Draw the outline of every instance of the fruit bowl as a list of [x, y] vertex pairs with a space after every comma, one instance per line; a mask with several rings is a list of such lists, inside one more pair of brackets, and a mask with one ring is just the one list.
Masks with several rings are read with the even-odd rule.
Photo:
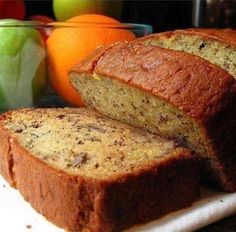
[[111, 23], [93, 22], [72, 22], [74, 21], [66, 22], [53, 22], [45, 24], [34, 21], [25, 21], [30, 25], [34, 25], [37, 27], [43, 27], [48, 29], [53, 30], [57, 28], [82, 28], [87, 29], [89, 28], [91, 30], [95, 28], [102, 28], [107, 30], [111, 29], [118, 30], [124, 30], [122, 29], [128, 30], [132, 32], [137, 36], [135, 37], [141, 37], [149, 34], [152, 33], [153, 29], [151, 25], [144, 24], [128, 23], [118, 23], [120, 24], [115, 23]]
[[78, 23], [74, 22], [65, 23], [59, 22], [55, 22], [46, 24], [34, 21], [21, 21], [9, 20], [0, 20], [0, 34], [1, 38], [0, 43], [0, 111], [3, 112], [7, 110], [25, 107], [53, 107], [74, 105], [75, 106], [80, 105], [79, 99], [78, 95], [71, 86], [68, 79], [68, 70], [94, 50], [97, 46], [107, 45], [119, 41], [130, 40], [150, 34], [152, 31], [152, 26], [141, 24], [134, 24], [96, 23], [82, 22]]

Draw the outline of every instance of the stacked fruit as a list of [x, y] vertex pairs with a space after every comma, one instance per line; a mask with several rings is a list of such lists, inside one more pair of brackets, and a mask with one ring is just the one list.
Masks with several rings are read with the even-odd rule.
[[[53, 9], [56, 20], [49, 18], [48, 16], [38, 15], [31, 16], [26, 20], [40, 21], [36, 24], [48, 24], [50, 27], [50, 33], [48, 33], [48, 27], [43, 27], [35, 26], [35, 22], [23, 21], [27, 12], [24, 1], [20, 0], [12, 1], [4, 0], [0, 0], [0, 36], [5, 39], [0, 40], [0, 110], [5, 110], [25, 106], [33, 106], [41, 96], [46, 85], [46, 69], [48, 72], [49, 82], [51, 86], [64, 100], [73, 105], [84, 105], [80, 97], [70, 85], [67, 71], [99, 46], [109, 44], [118, 41], [131, 40], [135, 38], [134, 34], [126, 30], [122, 29], [107, 28], [106, 26], [96, 27], [95, 23], [110, 24], [114, 24], [119, 26], [120, 22], [106, 15], [118, 17], [121, 12], [122, 6], [122, 1], [88, 0], [53, 0]], [[57, 21], [65, 21], [64, 27], [56, 28]], [[80, 26], [77, 25], [85, 22], [88, 27]], [[73, 22], [73, 26], [67, 27]]]

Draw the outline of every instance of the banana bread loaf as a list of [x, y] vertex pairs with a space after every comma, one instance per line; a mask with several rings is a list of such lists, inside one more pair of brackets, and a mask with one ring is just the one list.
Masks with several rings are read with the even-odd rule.
[[147, 45], [151, 44], [160, 46], [166, 48], [187, 52], [201, 57], [213, 63], [218, 65], [227, 71], [236, 78], [236, 30], [228, 29], [188, 29], [184, 30], [179, 30], [160, 33], [151, 35], [140, 39], [142, 41]]
[[4, 114], [0, 120], [0, 173], [12, 186], [16, 187], [35, 209], [51, 221], [59, 226], [71, 231], [83, 231], [100, 232], [119, 231], [138, 223], [142, 223], [156, 218], [167, 213], [190, 205], [199, 195], [199, 184], [198, 161], [188, 150], [180, 147], [174, 142], [104, 117], [97, 113], [84, 109], [66, 109], [25, 109]]
[[204, 160], [204, 174], [206, 178], [226, 191], [236, 191], [236, 145], [235, 141], [236, 133], [236, 105], [235, 79], [221, 68], [199, 57], [186, 53], [163, 48], [151, 45], [147, 46], [141, 43], [131, 42], [116, 45], [96, 51], [94, 55], [83, 61], [71, 70], [71, 83], [80, 94], [88, 107], [93, 108], [105, 115], [127, 123], [170, 138], [175, 138], [185, 146], [200, 154]]

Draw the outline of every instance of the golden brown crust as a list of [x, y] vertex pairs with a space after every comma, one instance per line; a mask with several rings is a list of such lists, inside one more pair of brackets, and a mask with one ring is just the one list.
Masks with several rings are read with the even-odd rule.
[[[235, 79], [222, 69], [201, 58], [185, 53], [162, 48], [157, 46], [147, 46], [137, 43], [122, 44], [115, 46], [101, 56], [99, 60], [96, 59], [96, 66], [90, 70], [91, 75], [94, 72], [99, 75], [104, 75], [121, 81], [137, 88], [139, 88], [151, 94], [159, 97], [172, 104], [182, 110], [187, 114], [205, 123], [213, 118], [228, 102], [234, 94]], [[88, 71], [83, 64], [79, 64], [70, 72], [83, 73]], [[95, 62], [91, 59], [87, 62]]]
[[[13, 160], [12, 159], [12, 153], [10, 143], [10, 139], [9, 135], [5, 129], [1, 131], [0, 136], [1, 145], [0, 146], [0, 151], [1, 159], [0, 166], [0, 173], [8, 182], [12, 187], [16, 187], [15, 184], [14, 177], [12, 171]], [[8, 114], [7, 113], [5, 114], [0, 116], [0, 128], [3, 128], [3, 122], [5, 118], [6, 118]], [[5, 154], [3, 155], [1, 155], [1, 154]]]
[[[109, 215], [113, 215], [115, 227], [119, 231], [125, 228], [124, 225], [130, 226], [139, 223], [143, 223], [156, 218], [174, 210], [178, 209], [181, 204], [187, 206], [185, 201], [190, 202], [193, 200], [192, 196], [196, 196], [196, 179], [198, 182], [198, 175], [192, 176], [196, 171], [194, 163], [190, 164], [189, 160], [186, 162], [184, 155], [177, 159], [173, 157], [161, 165], [157, 166], [150, 172], [146, 171], [142, 173], [141, 177], [138, 175], [131, 175], [118, 182], [111, 183], [106, 189], [107, 195], [106, 199], [108, 200], [104, 211]], [[186, 177], [191, 174], [192, 184], [188, 177]], [[183, 199], [184, 194], [188, 199]], [[125, 215], [130, 215], [133, 214], [131, 218]], [[194, 170], [190, 170], [193, 166]], [[144, 193], [141, 189], [145, 189]], [[149, 192], [148, 196], [145, 192]], [[185, 188], [182, 186], [189, 186]], [[113, 208], [115, 204], [116, 208]]]
[[[119, 231], [132, 225], [138, 223], [143, 223], [174, 210], [180, 209], [189, 205], [199, 197], [199, 184], [198, 161], [186, 150], [182, 150], [177, 154], [172, 156], [164, 162], [157, 163], [147, 167], [137, 173], [127, 174], [118, 178], [99, 181], [91, 178], [87, 178], [79, 176], [73, 176], [63, 171], [58, 170], [47, 165], [47, 164], [33, 156], [19, 144], [7, 129], [3, 126], [4, 116], [0, 121], [0, 132], [1, 138], [7, 138], [0, 146], [0, 158], [1, 175], [8, 181], [14, 180], [15, 186], [32, 206], [52, 222], [68, 230], [75, 231], [87, 230], [92, 232], [115, 231]], [[9, 155], [7, 151], [11, 151], [12, 161], [12, 165], [5, 161], [4, 157]], [[2, 170], [9, 170], [13, 175], [9, 178], [8, 172]], [[6, 146], [11, 149], [1, 149]]]
[[105, 53], [106, 52], [111, 48], [112, 48], [113, 45], [109, 45], [111, 46], [102, 46], [96, 49], [90, 56], [86, 57], [86, 59], [82, 60], [80, 63], [81, 67], [83, 67], [84, 72], [89, 72], [87, 73], [93, 72], [94, 69], [97, 64], [97, 63], [99, 60]]

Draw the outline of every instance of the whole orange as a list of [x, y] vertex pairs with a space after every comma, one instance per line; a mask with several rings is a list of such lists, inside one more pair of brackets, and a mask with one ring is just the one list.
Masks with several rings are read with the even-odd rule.
[[[82, 106], [83, 103], [79, 95], [70, 84], [68, 72], [72, 67], [87, 56], [98, 47], [102, 45], [107, 45], [119, 41], [129, 41], [135, 39], [135, 35], [131, 32], [125, 29], [115, 29], [114, 25], [120, 26], [120, 22], [112, 18], [102, 15], [87, 14], [83, 15], [77, 16], [65, 21], [72, 25], [54, 29], [47, 41], [48, 67], [49, 80], [52, 87], [61, 97], [69, 103], [75, 106]], [[105, 24], [113, 26], [111, 27], [104, 27]], [[75, 24], [79, 22], [80, 26]], [[99, 26], [99, 22], [102, 26]]]

